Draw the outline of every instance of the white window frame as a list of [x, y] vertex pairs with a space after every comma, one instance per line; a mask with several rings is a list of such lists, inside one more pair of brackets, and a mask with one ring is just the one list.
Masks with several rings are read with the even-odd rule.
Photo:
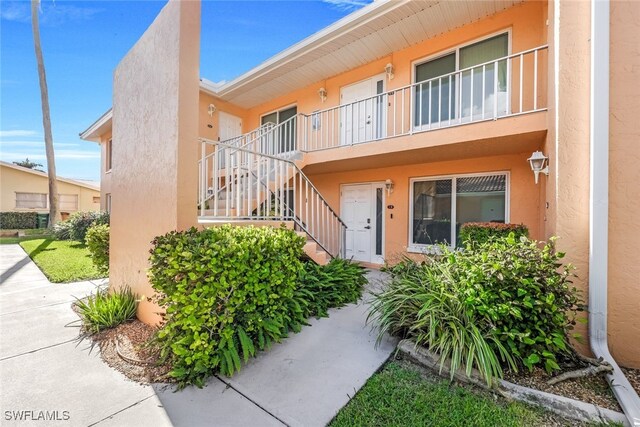
[[[455, 53], [455, 72], [460, 71], [459, 60], [459, 53], [461, 49], [506, 33], [507, 35], [507, 56], [512, 55], [512, 27], [508, 27], [475, 39], [470, 40], [447, 49], [416, 59], [411, 62], [411, 79], [412, 85], [416, 85], [416, 70], [418, 66], [436, 59]], [[413, 98], [414, 91], [411, 90], [410, 110], [411, 118], [411, 129], [414, 131], [419, 131], [426, 128], [428, 129], [429, 125], [416, 126], [414, 123], [415, 111], [415, 101]], [[459, 105], [459, 98], [456, 94], [453, 105], [454, 111], [458, 111]], [[511, 67], [508, 67], [507, 84], [511, 83]], [[507, 102], [507, 116], [510, 115], [510, 102]], [[454, 80], [454, 84], [458, 87], [457, 78], [457, 74]]]
[[[260, 126], [262, 126], [262, 118], [271, 114], [276, 113], [277, 113], [277, 119], [279, 122], [280, 112], [283, 111], [296, 107], [296, 114], [298, 114], [299, 113], [297, 103], [292, 103], [269, 111], [262, 114], [261, 114], [259, 118]], [[273, 124], [277, 125], [280, 123], [275, 123]]]
[[427, 176], [411, 178], [409, 182], [409, 202], [408, 206], [409, 210], [408, 239], [407, 251], [411, 253], [429, 253], [437, 251], [438, 245], [422, 244], [413, 243], [413, 236], [414, 208], [413, 204], [414, 196], [414, 182], [445, 180], [448, 179], [452, 180], [451, 207], [451, 241], [449, 247], [454, 249], [457, 238], [456, 231], [457, 209], [457, 179], [460, 178], [484, 176], [505, 175], [505, 224], [510, 223], [510, 171], [490, 171], [487, 172], [431, 176]]
[[[20, 191], [16, 191], [15, 194], [15, 207], [16, 209], [25, 210], [29, 210], [48, 209], [49, 204], [48, 197], [48, 193], [40, 193], [30, 192]], [[18, 195], [20, 194], [28, 194], [32, 195], [35, 194], [37, 195], [44, 196], [45, 202], [45, 206], [30, 207], [26, 207], [18, 206]]]
[[113, 161], [112, 138], [109, 138], [106, 143], [105, 146], [105, 173], [109, 173], [112, 171]]
[[105, 193], [105, 211], [110, 214], [111, 213], [112, 203], [112, 194], [110, 193]]

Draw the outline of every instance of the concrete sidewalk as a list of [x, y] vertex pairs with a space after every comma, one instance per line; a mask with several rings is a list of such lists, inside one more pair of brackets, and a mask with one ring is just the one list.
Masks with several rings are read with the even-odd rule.
[[[365, 325], [366, 309], [365, 304], [351, 305], [339, 310], [332, 310], [329, 318], [310, 321], [311, 325], [249, 362], [240, 373], [232, 378], [212, 378], [203, 389], [189, 388], [177, 393], [169, 386], [143, 386], [130, 381], [102, 362], [95, 348], [91, 353], [86, 342], [79, 345], [74, 340], [77, 335], [77, 328], [69, 326], [78, 318], [69, 307], [75, 296], [80, 297], [94, 290], [100, 282], [92, 281], [69, 284], [51, 284], [18, 245], [0, 245], [0, 425], [137, 426], [319, 426], [326, 425], [349, 399], [384, 362], [394, 349], [395, 342], [384, 341], [378, 349], [374, 347], [375, 337]], [[41, 420], [16, 421], [19, 416], [34, 418], [45, 415], [42, 410], [67, 420], [46, 423]], [[371, 279], [380, 275], [376, 272], [370, 272]]]

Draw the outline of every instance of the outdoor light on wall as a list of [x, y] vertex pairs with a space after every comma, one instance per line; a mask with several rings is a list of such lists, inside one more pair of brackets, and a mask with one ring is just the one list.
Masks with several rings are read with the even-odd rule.
[[318, 90], [318, 94], [320, 98], [323, 103], [326, 101], [327, 97], [327, 92], [325, 88], [323, 87], [322, 87]]
[[392, 63], [387, 63], [385, 67], [385, 72], [387, 76], [388, 80], [392, 80], [394, 77], [394, 68]]
[[394, 184], [392, 180], [391, 179], [387, 179], [385, 182], [385, 187], [387, 191], [388, 195], [393, 192]]
[[211, 118], [216, 110], [216, 108], [214, 104], [209, 104], [208, 109], [208, 114]]
[[531, 168], [534, 173], [535, 183], [538, 184], [539, 174], [542, 173], [548, 176], [549, 175], [548, 158], [540, 151], [535, 151], [532, 155], [528, 160], [530, 164]]

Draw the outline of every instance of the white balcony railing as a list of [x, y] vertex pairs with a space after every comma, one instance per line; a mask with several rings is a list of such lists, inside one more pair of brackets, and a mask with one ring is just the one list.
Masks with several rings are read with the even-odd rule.
[[313, 151], [368, 142], [453, 126], [546, 110], [546, 80], [547, 46], [545, 45], [467, 68], [350, 103], [307, 114], [299, 114], [298, 150], [303, 151]]

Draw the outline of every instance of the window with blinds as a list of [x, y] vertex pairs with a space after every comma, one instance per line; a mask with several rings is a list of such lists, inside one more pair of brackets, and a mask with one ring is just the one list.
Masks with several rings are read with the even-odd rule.
[[59, 209], [61, 212], [76, 211], [78, 210], [78, 194], [59, 194]]
[[21, 209], [47, 209], [47, 194], [41, 193], [26, 193], [16, 192], [16, 208]]

